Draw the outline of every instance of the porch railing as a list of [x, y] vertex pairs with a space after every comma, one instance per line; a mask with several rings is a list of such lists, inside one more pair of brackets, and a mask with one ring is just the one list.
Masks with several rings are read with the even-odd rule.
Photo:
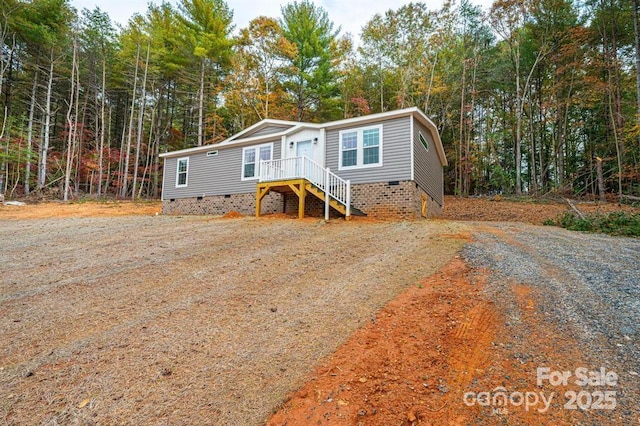
[[350, 205], [350, 181], [342, 179], [337, 175], [331, 172], [329, 168], [325, 168], [305, 156], [274, 160], [260, 161], [259, 166], [259, 182], [266, 182], [296, 179], [305, 179], [325, 193], [325, 218], [328, 219], [329, 200], [332, 198], [345, 206], [346, 210], [346, 216], [350, 216], [351, 212]]

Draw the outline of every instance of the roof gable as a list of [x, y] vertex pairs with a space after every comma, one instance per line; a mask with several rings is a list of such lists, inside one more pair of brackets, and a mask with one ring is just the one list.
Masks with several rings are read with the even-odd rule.
[[240, 139], [277, 133], [285, 131], [300, 124], [300, 123], [282, 120], [265, 119], [232, 136], [222, 143], [229, 142]]

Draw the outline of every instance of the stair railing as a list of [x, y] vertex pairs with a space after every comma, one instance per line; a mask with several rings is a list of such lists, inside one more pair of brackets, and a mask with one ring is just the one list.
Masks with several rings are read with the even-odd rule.
[[350, 181], [344, 179], [305, 156], [271, 160], [261, 160], [259, 164], [259, 182], [282, 181], [296, 179], [305, 179], [325, 193], [325, 219], [328, 219], [328, 204], [329, 206], [330, 197], [346, 207], [346, 216], [349, 217], [351, 213], [350, 202]]

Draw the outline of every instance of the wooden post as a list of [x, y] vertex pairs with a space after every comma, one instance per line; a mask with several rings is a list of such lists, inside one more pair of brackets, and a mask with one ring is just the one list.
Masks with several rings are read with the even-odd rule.
[[268, 183], [263, 185], [259, 184], [257, 185], [256, 194], [256, 217], [260, 217], [261, 211], [261, 200], [270, 192], [271, 188]]
[[325, 221], [329, 221], [330, 197], [330, 186], [329, 188], [330, 180], [330, 169], [326, 168], [324, 184], [325, 198]]
[[347, 180], [346, 183], [347, 187], [346, 192], [346, 213], [345, 218], [347, 221], [351, 219], [350, 195], [350, 180]]
[[306, 189], [303, 182], [301, 181], [299, 185], [299, 216], [298, 214], [299, 219], [304, 219], [305, 207]]
[[256, 216], [257, 218], [260, 217], [261, 209], [261, 198], [262, 200], [261, 193], [261, 188], [258, 186], [256, 193]]

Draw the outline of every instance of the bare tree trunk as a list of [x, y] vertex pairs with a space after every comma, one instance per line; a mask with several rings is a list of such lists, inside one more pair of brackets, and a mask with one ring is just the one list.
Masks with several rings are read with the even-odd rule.
[[85, 91], [85, 95], [82, 110], [82, 115], [80, 120], [77, 119], [80, 117], [79, 107], [80, 109], [80, 90], [81, 86], [80, 79], [79, 61], [77, 61], [76, 68], [76, 88], [75, 111], [74, 143], [77, 155], [77, 160], [75, 164], [74, 183], [74, 196], [79, 197], [80, 177], [80, 170], [82, 155], [84, 132], [78, 132], [78, 123], [82, 123], [81, 130], [84, 130], [84, 125], [86, 122], [86, 116], [88, 109], [89, 90]]
[[54, 53], [52, 48], [50, 54], [50, 64], [45, 105], [45, 119], [43, 141], [41, 145], [39, 158], [38, 179], [38, 190], [40, 191], [45, 187], [47, 171], [47, 159], [50, 139], [51, 111], [51, 102], [54, 73]]
[[104, 150], [105, 132], [106, 124], [105, 120], [106, 86], [106, 55], [103, 47], [102, 56], [102, 86], [101, 93], [100, 134], [98, 161], [98, 167], [99, 171], [98, 176], [98, 184], [97, 195], [100, 196], [102, 192], [102, 186], [104, 170]]
[[[621, 149], [618, 136], [618, 131], [615, 120], [614, 116], [613, 107], [613, 101], [612, 99], [613, 95], [611, 92], [612, 88], [609, 86], [609, 92], [608, 96], [609, 102], [609, 110], [612, 122], [614, 140], [616, 149], [616, 153], [618, 169], [618, 187], [619, 203], [621, 203], [623, 194], [622, 189], [622, 156]], [[611, 73], [609, 73], [609, 83], [611, 86]]]
[[[153, 172], [153, 186], [152, 195], [155, 199], [158, 195], [159, 180], [160, 170], [160, 162], [159, 157], [160, 145], [162, 141], [162, 123], [165, 111], [162, 104], [164, 97], [164, 86], [162, 86], [158, 97], [159, 101], [157, 106], [158, 110], [156, 121], [156, 128], [154, 150], [154, 164], [155, 166]], [[168, 100], [165, 101], [166, 109], [170, 107]], [[170, 86], [167, 91], [168, 95], [170, 92]], [[170, 115], [169, 111], [166, 111], [166, 115]]]
[[[5, 173], [5, 169], [6, 165], [5, 165], [4, 160], [0, 165], [0, 195], [1, 201], [4, 201], [5, 186], [7, 183], [7, 179]], [[0, 127], [0, 141], [2, 141], [4, 137], [7, 121], [8, 109], [5, 105], [4, 109], [2, 125]], [[8, 154], [8, 142], [5, 148], [0, 145], [4, 149], [6, 149], [5, 156]]]
[[[636, 81], [637, 101], [637, 105], [636, 122], [640, 127], [640, 33], [639, 24], [640, 4], [639, 0], [634, 0], [633, 8], [634, 14], [634, 36], [635, 51]], [[640, 141], [640, 134], [639, 136], [638, 136]]]
[[270, 90], [269, 79], [265, 77], [265, 103], [264, 118], [269, 118], [269, 104]]
[[203, 57], [201, 60], [201, 68], [199, 86], [198, 125], [198, 146], [202, 146], [204, 143], [204, 99], [205, 95], [204, 91], [205, 87], [205, 69], [206, 59]]
[[523, 101], [520, 80], [520, 47], [518, 42], [515, 55], [516, 87], [516, 124], [515, 147], [515, 158], [516, 180], [516, 186], [515, 191], [517, 195], [520, 195], [522, 190], [521, 183], [521, 143], [522, 121]]
[[137, 48], [136, 59], [133, 88], [128, 132], [125, 156], [125, 162], [123, 172], [123, 177], [120, 194], [122, 198], [126, 197], [128, 190], [128, 178], [132, 133], [133, 124], [135, 108], [135, 104], [137, 93], [137, 81], [139, 62], [140, 45], [138, 44]]
[[384, 112], [384, 76], [382, 64], [382, 58], [379, 58], [379, 63], [380, 79], [379, 83], [380, 89], [380, 112]]
[[426, 96], [424, 111], [427, 115], [429, 115], [428, 108], [429, 110], [430, 95], [432, 90], [434, 77], [435, 73], [435, 70], [438, 59], [438, 51], [436, 51], [435, 57], [432, 66], [429, 84], [428, 89]]
[[141, 181], [138, 194], [138, 198], [141, 198], [144, 186], [144, 180], [145, 180], [152, 161], [152, 154], [154, 147], [153, 137], [154, 119], [155, 109], [152, 109], [151, 114], [151, 119], [150, 121], [148, 141], [147, 154], [145, 157], [145, 164]]
[[134, 165], [134, 175], [132, 185], [132, 193], [131, 198], [135, 201], [136, 195], [136, 190], [138, 174], [139, 160], [141, 141], [143, 134], [143, 127], [145, 103], [146, 85], [150, 52], [150, 42], [148, 45], [141, 92], [141, 104], [139, 109], [138, 124], [136, 143], [136, 147]]
[[[109, 185], [111, 178], [111, 161], [110, 138], [107, 142], [107, 147], [109, 154], [107, 158], [106, 176], [104, 180], [104, 186], [103, 193], [106, 194], [108, 193]], [[111, 135], [111, 128], [113, 108], [111, 105], [109, 108], [109, 114], [107, 130], [107, 135]], [[103, 125], [104, 127], [104, 122]]]
[[38, 65], [36, 64], [32, 89], [27, 132], [27, 159], [25, 169], [25, 178], [24, 189], [25, 195], [30, 193], [31, 165], [31, 152], [33, 144], [33, 128], [35, 111], [38, 77]]
[[68, 202], [68, 196], [70, 189], [70, 179], [73, 160], [75, 152], [75, 138], [77, 120], [77, 116], [73, 117], [76, 97], [76, 80], [77, 58], [77, 40], [74, 35], [73, 46], [72, 67], [71, 78], [71, 82], [69, 102], [69, 106], [66, 117], [67, 124], [68, 128], [67, 151], [65, 172], [64, 187], [63, 200]]
[[[616, 125], [618, 129], [624, 129], [624, 116], [622, 110], [621, 88], [622, 86], [620, 76], [620, 62], [618, 57], [617, 34], [615, 29], [617, 26], [616, 18], [617, 8], [613, 0], [610, 0], [611, 32], [611, 55], [613, 68], [614, 72], [613, 79], [614, 100]], [[621, 155], [625, 155], [626, 149], [624, 138], [620, 138], [618, 142]]]
[[459, 132], [458, 155], [458, 170], [456, 188], [459, 195], [464, 195], [463, 184], [464, 170], [466, 159], [463, 158], [464, 150], [463, 151], [464, 141], [464, 130], [465, 108], [465, 96], [466, 74], [466, 60], [463, 58], [461, 89], [460, 115], [459, 124]]
[[606, 191], [604, 183], [603, 170], [603, 164], [602, 166], [603, 161], [601, 157], [596, 157], [597, 182], [598, 185], [599, 199], [602, 203], [606, 201], [605, 192]]
[[464, 193], [466, 197], [470, 194], [471, 168], [471, 140], [473, 131], [474, 121], [475, 98], [477, 67], [477, 58], [473, 58], [473, 68], [470, 92], [471, 94], [471, 99], [469, 111], [469, 116], [467, 119], [465, 145], [465, 155], [464, 184]]

